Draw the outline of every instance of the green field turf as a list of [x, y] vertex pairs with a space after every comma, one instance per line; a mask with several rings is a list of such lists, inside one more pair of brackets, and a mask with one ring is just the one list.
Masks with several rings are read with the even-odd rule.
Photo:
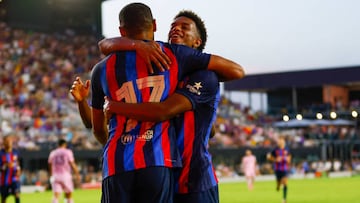
[[[288, 193], [288, 203], [360, 203], [360, 177], [342, 178], [329, 178], [289, 180]], [[281, 191], [277, 192], [275, 189], [275, 181], [263, 181], [261, 182], [256, 182], [255, 187], [253, 191], [248, 191], [245, 182], [227, 183], [221, 183], [219, 187], [220, 189], [220, 203], [281, 203], [282, 195]], [[100, 190], [76, 190], [73, 195], [74, 197], [75, 203], [100, 203]], [[25, 193], [21, 195], [21, 203], [50, 203], [52, 194], [49, 192], [37, 193]], [[12, 196], [11, 198], [10, 196], [7, 202], [13, 202]], [[59, 203], [63, 203], [62, 199]]]

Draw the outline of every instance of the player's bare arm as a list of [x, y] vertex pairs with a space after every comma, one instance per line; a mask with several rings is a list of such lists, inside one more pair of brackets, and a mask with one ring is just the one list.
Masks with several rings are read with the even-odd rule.
[[192, 105], [188, 98], [178, 93], [175, 93], [162, 102], [158, 102], [138, 103], [139, 104], [130, 103], [118, 102], [106, 99], [108, 100], [107, 104], [104, 109], [105, 112], [108, 116], [112, 114], [117, 114], [140, 121], [145, 121], [158, 122], [170, 119], [179, 114], [192, 109]]
[[89, 94], [90, 88], [90, 80], [86, 80], [84, 84], [83, 81], [79, 78], [81, 77], [76, 77], [70, 89], [71, 94], [75, 100], [77, 102], [79, 111], [82, 121], [86, 128], [92, 128], [91, 117], [91, 109], [88, 104], [86, 100]]
[[93, 133], [96, 139], [103, 145], [105, 145], [107, 141], [108, 137], [108, 132], [107, 123], [105, 118], [104, 113], [102, 109], [96, 109], [92, 108], [92, 115]]
[[276, 161], [275, 160], [271, 153], [268, 153], [266, 158], [267, 158], [268, 161], [272, 162]]
[[75, 162], [70, 162], [71, 167], [75, 175], [75, 179], [78, 181], [80, 181], [80, 177], [81, 179], [80, 174], [80, 173], [77, 166], [76, 166]]
[[208, 66], [208, 70], [212, 70], [213, 71], [217, 74], [220, 81], [229, 81], [244, 78], [245, 74], [243, 67], [235, 62], [220, 56], [216, 55], [211, 55], [210, 60]]
[[162, 51], [160, 45], [154, 41], [145, 42], [141, 40], [134, 40], [124, 37], [114, 37], [116, 38], [102, 39], [98, 44], [100, 50], [103, 54], [107, 55], [115, 51], [122, 51], [135, 50], [140, 57], [143, 58], [146, 64], [147, 68], [150, 73], [154, 73], [153, 72], [152, 64], [153, 62], [160, 71], [164, 71], [169, 68], [171, 61], [167, 55]]
[[52, 176], [52, 164], [50, 163], [48, 164], [49, 176]]
[[291, 155], [289, 155], [286, 157], [287, 163], [289, 163], [290, 165], [291, 161], [291, 157], [292, 159]]

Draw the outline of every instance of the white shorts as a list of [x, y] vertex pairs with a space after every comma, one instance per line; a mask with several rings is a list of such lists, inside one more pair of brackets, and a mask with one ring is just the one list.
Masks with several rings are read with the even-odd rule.
[[59, 193], [66, 192], [64, 193], [69, 193], [73, 192], [74, 188], [73, 179], [72, 181], [72, 176], [67, 175], [65, 176], [54, 176], [54, 180], [52, 184], [51, 184], [53, 192]]

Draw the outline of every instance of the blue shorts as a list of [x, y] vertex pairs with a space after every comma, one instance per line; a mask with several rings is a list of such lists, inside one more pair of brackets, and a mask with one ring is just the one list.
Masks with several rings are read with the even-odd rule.
[[276, 180], [279, 181], [283, 178], [286, 177], [287, 177], [288, 172], [286, 171], [275, 171]]
[[219, 197], [218, 186], [214, 186], [208, 190], [200, 192], [191, 193], [183, 194], [175, 194], [174, 201], [174, 203], [215, 203], [219, 203]]
[[9, 185], [7, 185], [1, 186], [0, 190], [1, 194], [1, 196], [6, 198], [7, 197], [10, 195], [15, 195], [16, 193], [20, 193], [20, 182], [14, 182]]
[[102, 192], [101, 203], [128, 203], [132, 202], [141, 203], [173, 203], [174, 187], [174, 180], [172, 172], [172, 169], [163, 167], [151, 167], [133, 171], [121, 173], [105, 178], [102, 182]]

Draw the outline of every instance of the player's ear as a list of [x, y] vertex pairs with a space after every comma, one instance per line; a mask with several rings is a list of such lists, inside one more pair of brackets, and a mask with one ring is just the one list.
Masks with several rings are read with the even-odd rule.
[[119, 31], [121, 36], [126, 37], [127, 35], [126, 29], [125, 29], [121, 26], [119, 26]]
[[198, 39], [195, 39], [193, 44], [193, 48], [197, 49], [202, 43], [202, 40], [200, 38], [196, 38]]

